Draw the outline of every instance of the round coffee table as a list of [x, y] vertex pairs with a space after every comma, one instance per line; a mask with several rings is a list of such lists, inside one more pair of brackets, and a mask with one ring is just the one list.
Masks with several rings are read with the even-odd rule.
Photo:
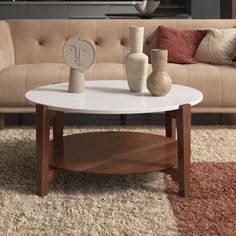
[[[171, 175], [173, 179], [179, 183], [179, 194], [187, 197], [190, 193], [190, 151], [191, 141], [190, 137], [191, 133], [191, 106], [195, 105], [201, 102], [203, 98], [202, 92], [189, 87], [174, 84], [170, 92], [165, 97], [153, 97], [146, 91], [142, 93], [133, 93], [129, 92], [127, 82], [122, 80], [116, 81], [103, 81], [86, 81], [86, 90], [84, 94], [78, 94], [68, 93], [68, 83], [55, 84], [44, 86], [28, 91], [25, 95], [28, 102], [32, 104], [36, 104], [36, 154], [37, 176], [37, 195], [44, 196], [48, 194], [48, 184], [53, 180], [56, 175], [65, 170], [101, 174], [125, 174], [144, 173], [160, 171]], [[95, 132], [63, 136], [63, 117], [65, 112], [72, 113], [103, 114], [133, 114], [165, 112], [166, 125], [165, 123], [166, 136], [143, 133], [120, 131]], [[49, 141], [50, 121], [50, 112], [54, 112], [53, 125], [53, 140]], [[177, 139], [176, 136], [176, 123], [177, 125]]]

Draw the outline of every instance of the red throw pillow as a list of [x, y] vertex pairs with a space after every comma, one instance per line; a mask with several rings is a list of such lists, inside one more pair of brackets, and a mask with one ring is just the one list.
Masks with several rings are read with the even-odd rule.
[[186, 64], [192, 64], [197, 63], [194, 57], [200, 43], [205, 36], [207, 32], [206, 30], [181, 30], [170, 28], [164, 26], [160, 26], [159, 25], [158, 30], [157, 49], [167, 49], [168, 51], [168, 62]]

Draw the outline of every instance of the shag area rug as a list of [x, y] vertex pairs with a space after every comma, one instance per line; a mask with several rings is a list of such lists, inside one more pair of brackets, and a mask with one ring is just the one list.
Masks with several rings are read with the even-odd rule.
[[[192, 195], [189, 199], [178, 197], [177, 192], [177, 186], [168, 176], [158, 173], [124, 176], [106, 176], [72, 173], [65, 173], [57, 177], [50, 186], [49, 195], [43, 198], [35, 196], [35, 130], [31, 128], [7, 128], [0, 131], [0, 235], [53, 235], [104, 236], [108, 235], [123, 236], [157, 236], [180, 235], [186, 236], [199, 235], [220, 235], [225, 236], [236, 235], [236, 130], [236, 126], [205, 126], [203, 127], [193, 127], [192, 132]], [[77, 133], [105, 130], [131, 130], [159, 134], [163, 134], [165, 130], [153, 126], [133, 127], [107, 126], [109, 127], [69, 127], [65, 129], [65, 135]]]

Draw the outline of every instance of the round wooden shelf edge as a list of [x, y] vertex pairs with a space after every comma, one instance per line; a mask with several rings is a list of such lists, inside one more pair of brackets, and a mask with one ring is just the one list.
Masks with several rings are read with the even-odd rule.
[[50, 165], [57, 168], [72, 171], [101, 174], [116, 174], [123, 175], [127, 174], [144, 173], [159, 171], [168, 168], [172, 167], [177, 165], [177, 142], [173, 139], [158, 135], [144, 133], [121, 131], [108, 131], [104, 132], [95, 132], [76, 134], [63, 137], [63, 145], [54, 145], [52, 140], [50, 144], [51, 149], [50, 160]]

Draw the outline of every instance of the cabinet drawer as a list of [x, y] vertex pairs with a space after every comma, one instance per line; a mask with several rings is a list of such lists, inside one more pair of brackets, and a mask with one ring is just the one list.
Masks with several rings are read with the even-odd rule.
[[82, 4], [84, 5], [70, 5], [69, 8], [69, 18], [106, 18], [105, 14], [107, 14], [109, 10], [109, 6], [107, 4], [101, 5], [102, 4], [96, 5], [97, 4], [91, 5], [86, 5]]
[[123, 14], [130, 13], [138, 13], [134, 6], [132, 5], [123, 5], [119, 4], [121, 5], [110, 5], [110, 12], [108, 13], [112, 14], [116, 14], [123, 13]]
[[28, 18], [33, 19], [64, 19], [68, 18], [68, 6], [66, 5], [43, 5], [31, 4], [33, 5], [28, 5]]
[[27, 10], [26, 5], [9, 5], [5, 4], [7, 5], [0, 5], [0, 19], [23, 19], [27, 18]]

